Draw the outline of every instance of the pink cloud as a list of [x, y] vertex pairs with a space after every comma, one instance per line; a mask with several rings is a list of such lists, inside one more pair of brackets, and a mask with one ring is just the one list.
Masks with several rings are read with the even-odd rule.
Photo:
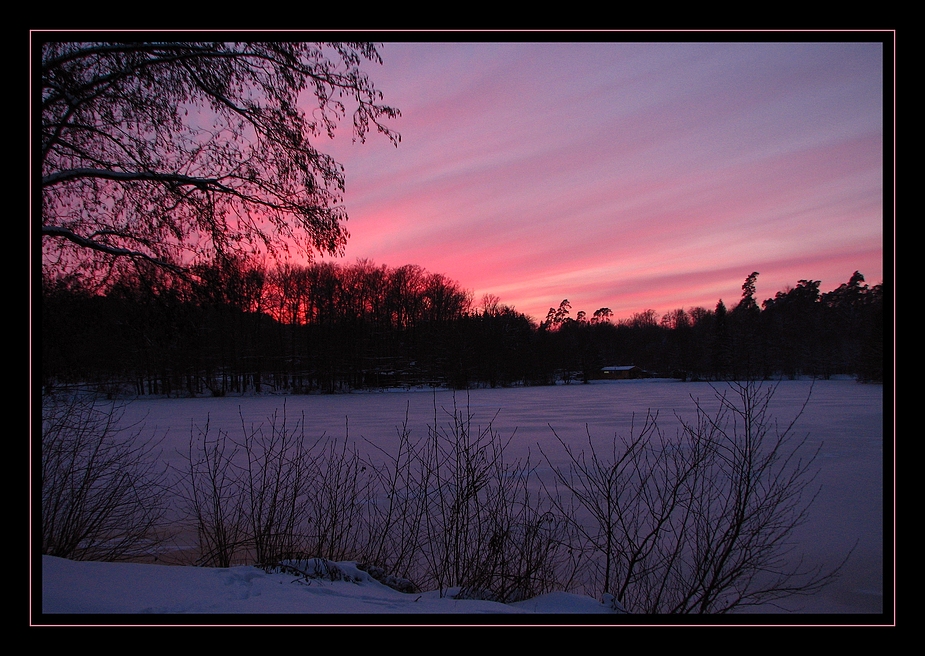
[[330, 151], [346, 166], [350, 240], [346, 259], [367, 258], [394, 266], [411, 263], [451, 277], [476, 294], [494, 293], [521, 311], [541, 319], [549, 307], [568, 297], [575, 311], [611, 307], [617, 319], [650, 307], [658, 311], [736, 301], [745, 275], [759, 270], [758, 289], [762, 300], [803, 278], [822, 280], [822, 290], [837, 287], [859, 269], [872, 284], [883, 279], [884, 200], [881, 49], [878, 44], [408, 44], [386, 43], [382, 50], [386, 65], [369, 73], [403, 116], [396, 124], [403, 141], [397, 149], [373, 139], [356, 146], [336, 140]]

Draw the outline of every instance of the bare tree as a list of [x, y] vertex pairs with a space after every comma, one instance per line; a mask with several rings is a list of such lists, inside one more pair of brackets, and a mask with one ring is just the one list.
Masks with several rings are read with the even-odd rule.
[[555, 473], [556, 484], [566, 490], [565, 496], [556, 495], [559, 511], [571, 520], [597, 570], [592, 572], [592, 584], [600, 593], [612, 595], [632, 613], [724, 613], [797, 595], [813, 595], [833, 580], [843, 564], [806, 566], [795, 550], [794, 531], [804, 523], [815, 495], [816, 451], [794, 433], [794, 420], [782, 428], [768, 413], [775, 388], [751, 382], [730, 384], [728, 392], [716, 391], [720, 409], [711, 414], [697, 401], [695, 422], [682, 421], [676, 438], [667, 437], [659, 427], [657, 415], [649, 414], [641, 431], [614, 440], [606, 458], [588, 437], [588, 452], [576, 450], [559, 438], [568, 458], [566, 467], [553, 466], [550, 455], [543, 453]]
[[400, 136], [384, 124], [400, 112], [382, 103], [383, 97], [360, 68], [362, 60], [382, 63], [374, 43], [75, 42], [50, 40], [41, 44], [41, 122], [39, 160], [41, 166], [43, 263], [59, 271], [79, 266], [97, 268], [128, 260], [145, 260], [176, 269], [193, 261], [236, 251], [285, 253], [291, 243], [301, 254], [341, 252], [346, 242], [343, 167], [311, 143], [323, 135], [333, 137], [340, 122], [350, 113], [354, 140], [364, 141], [370, 129], [383, 134], [397, 146]]

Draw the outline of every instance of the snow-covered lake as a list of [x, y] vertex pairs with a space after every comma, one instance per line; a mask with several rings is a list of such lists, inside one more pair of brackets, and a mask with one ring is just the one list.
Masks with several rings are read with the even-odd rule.
[[[426, 435], [428, 426], [445, 422], [454, 406], [471, 414], [473, 425], [487, 426], [489, 422], [505, 437], [514, 434], [504, 458], [523, 458], [530, 452], [535, 463], [540, 447], [548, 454], [564, 454], [553, 432], [579, 447], [587, 442], [588, 434], [602, 445], [611, 443], [614, 434], [627, 435], [635, 421], [638, 429], [648, 410], [658, 410], [661, 429], [672, 434], [678, 424], [674, 414], [693, 421], [697, 398], [709, 409], [717, 407], [714, 390], [709, 384], [652, 379], [524, 388], [482, 389], [461, 392], [424, 390], [375, 392], [334, 395], [236, 397], [185, 399], [140, 399], [127, 406], [124, 422], [144, 421], [146, 430], [168, 435], [162, 445], [164, 457], [180, 467], [190, 436], [191, 424], [204, 425], [208, 418], [211, 429], [238, 433], [242, 424], [260, 423], [284, 407], [290, 424], [304, 414], [307, 436], [347, 437], [360, 448], [368, 440], [393, 453], [406, 415], [413, 435]], [[821, 491], [811, 510], [809, 523], [798, 529], [799, 549], [809, 563], [835, 564], [857, 544], [841, 578], [814, 598], [798, 598], [786, 606], [812, 613], [881, 613], [884, 609], [884, 545], [893, 543], [884, 539], [884, 499], [892, 516], [892, 490], [884, 490], [884, 452], [892, 471], [892, 421], [885, 450], [883, 386], [859, 384], [851, 380], [806, 381], [780, 381], [772, 405], [776, 417], [786, 425], [797, 413], [811, 391], [810, 401], [795, 430], [800, 435], [808, 435], [810, 445], [824, 444], [819, 458]]]

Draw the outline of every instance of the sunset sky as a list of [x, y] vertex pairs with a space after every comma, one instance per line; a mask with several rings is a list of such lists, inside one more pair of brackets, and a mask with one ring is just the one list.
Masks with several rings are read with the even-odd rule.
[[397, 149], [379, 134], [358, 145], [343, 137], [318, 145], [346, 166], [349, 238], [343, 263], [363, 258], [393, 267], [411, 263], [447, 276], [472, 291], [477, 305], [486, 293], [539, 320], [567, 297], [573, 313], [609, 307], [617, 320], [650, 308], [661, 314], [677, 308], [714, 307], [721, 297], [729, 308], [738, 301], [745, 276], [756, 270], [759, 303], [801, 279], [821, 280], [821, 291], [835, 289], [859, 269], [871, 286], [884, 280], [884, 227], [892, 225], [892, 184], [884, 175], [884, 131], [883, 64], [894, 55], [879, 42], [729, 42], [391, 42], [381, 34], [383, 65], [365, 67], [387, 103], [400, 109], [403, 117], [389, 124], [403, 137]]

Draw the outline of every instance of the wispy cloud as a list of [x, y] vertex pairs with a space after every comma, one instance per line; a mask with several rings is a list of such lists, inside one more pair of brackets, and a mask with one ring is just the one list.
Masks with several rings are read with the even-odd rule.
[[477, 294], [490, 293], [538, 319], [565, 297], [577, 311], [610, 307], [618, 318], [649, 307], [661, 312], [735, 298], [746, 275], [759, 270], [758, 296], [767, 297], [805, 277], [823, 281], [822, 289], [835, 288], [858, 269], [874, 284], [883, 277], [883, 153], [882, 47], [881, 43], [384, 43], [384, 65], [369, 72], [390, 103], [401, 108], [402, 144], [396, 149], [373, 138], [361, 146], [335, 141], [331, 150], [347, 166], [348, 259], [365, 258], [392, 265], [414, 263], [457, 280]]

